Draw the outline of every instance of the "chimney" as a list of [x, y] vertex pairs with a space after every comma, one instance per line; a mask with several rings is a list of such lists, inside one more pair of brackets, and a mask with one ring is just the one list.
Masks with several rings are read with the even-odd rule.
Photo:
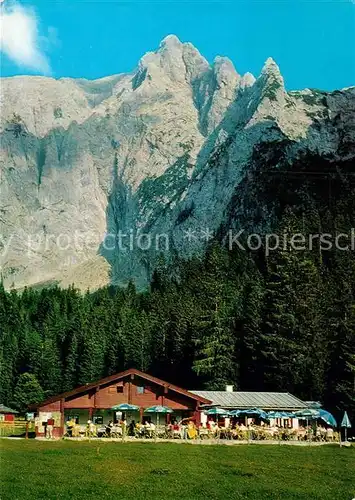
[[233, 385], [226, 385], [226, 392], [233, 392]]

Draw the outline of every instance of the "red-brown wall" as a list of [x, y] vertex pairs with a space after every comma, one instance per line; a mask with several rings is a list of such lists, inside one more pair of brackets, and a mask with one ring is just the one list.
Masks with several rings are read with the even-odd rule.
[[81, 394], [75, 397], [70, 398], [69, 400], [65, 401], [64, 406], [64, 408], [87, 408], [94, 407], [94, 395], [91, 390], [91, 393], [88, 393], [83, 395]]
[[39, 408], [39, 411], [44, 412], [60, 411], [60, 402], [59, 400], [52, 403], [46, 405]]
[[4, 421], [9, 422], [13, 422], [15, 419], [15, 415], [13, 414], [5, 414], [4, 417]]

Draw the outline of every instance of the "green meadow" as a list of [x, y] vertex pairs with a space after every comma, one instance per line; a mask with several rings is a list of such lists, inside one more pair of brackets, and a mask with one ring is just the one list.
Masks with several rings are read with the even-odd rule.
[[1, 500], [46, 499], [112, 499], [128, 500], [137, 499], [184, 499], [188, 500], [231, 499], [289, 499], [350, 500], [355, 497], [355, 448], [341, 448], [336, 445], [319, 446], [251, 445], [196, 445], [169, 443], [155, 443], [79, 442], [59, 441], [47, 442], [31, 440], [13, 440], [1, 439], [0, 443], [1, 451]]

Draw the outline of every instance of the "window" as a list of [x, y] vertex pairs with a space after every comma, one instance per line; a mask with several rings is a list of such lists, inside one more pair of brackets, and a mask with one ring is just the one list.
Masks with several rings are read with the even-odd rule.
[[123, 385], [116, 385], [108, 387], [108, 393], [110, 394], [123, 393]]
[[137, 394], [144, 394], [144, 386], [137, 386]]
[[73, 421], [77, 424], [79, 424], [79, 415], [67, 415], [66, 417], [66, 421], [75, 420]]
[[93, 423], [96, 424], [100, 425], [103, 424], [103, 416], [99, 415], [97, 415], [93, 417]]

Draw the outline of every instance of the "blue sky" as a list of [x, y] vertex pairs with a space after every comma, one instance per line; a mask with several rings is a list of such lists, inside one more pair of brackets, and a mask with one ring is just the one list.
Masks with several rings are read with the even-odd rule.
[[[273, 57], [280, 67], [288, 89], [313, 88], [332, 89], [355, 85], [355, 0], [302, 1], [281, 0], [217, 1], [181, 1], [59, 0], [24, 0], [20, 1], [4, 0], [1, 7], [2, 22], [7, 29], [7, 39], [2, 40], [1, 75], [6, 76], [21, 74], [48, 74], [57, 78], [64, 76], [94, 78], [132, 70], [145, 52], [157, 48], [161, 39], [171, 33], [175, 34], [183, 41], [191, 41], [208, 60], [212, 61], [216, 55], [225, 55], [231, 58], [239, 73], [252, 72], [255, 76], [259, 74], [264, 62], [269, 56]], [[31, 19], [32, 25], [23, 24], [18, 21], [10, 25], [10, 13], [16, 10]], [[14, 29], [20, 39], [17, 46], [12, 47]], [[30, 33], [25, 36], [28, 27]]]

